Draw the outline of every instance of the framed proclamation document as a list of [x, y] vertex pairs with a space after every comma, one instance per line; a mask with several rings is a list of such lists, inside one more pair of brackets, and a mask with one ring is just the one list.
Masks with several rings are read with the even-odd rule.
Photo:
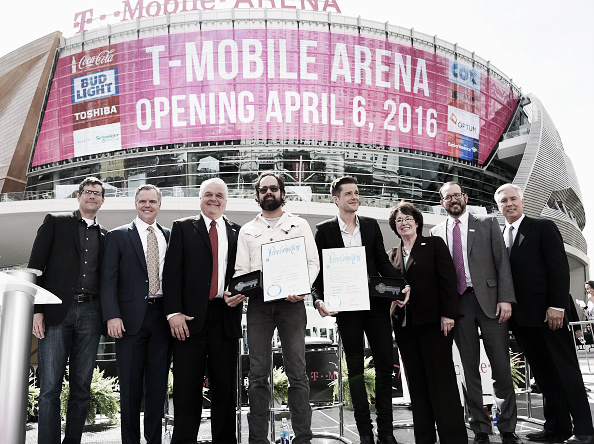
[[349, 248], [322, 249], [322, 259], [324, 290], [324, 301], [329, 311], [334, 312], [366, 310], [370, 309], [368, 280], [365, 247], [351, 247]]
[[291, 295], [303, 295], [311, 293], [305, 242], [304, 237], [299, 237], [265, 244], [261, 245], [262, 263], [262, 286], [264, 298], [264, 302], [275, 301], [273, 300], [284, 299]]

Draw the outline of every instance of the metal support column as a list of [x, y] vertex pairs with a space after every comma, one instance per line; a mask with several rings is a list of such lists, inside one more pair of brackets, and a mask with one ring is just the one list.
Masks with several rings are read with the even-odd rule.
[[[0, 335], [0, 442], [4, 444], [16, 444], [25, 443], [28, 396], [31, 338], [35, 297], [36, 291], [34, 286], [26, 283], [35, 283], [37, 275], [34, 270], [17, 270], [5, 271], [4, 274], [12, 277], [5, 287], [1, 296]], [[19, 279], [23, 284], [18, 283]]]

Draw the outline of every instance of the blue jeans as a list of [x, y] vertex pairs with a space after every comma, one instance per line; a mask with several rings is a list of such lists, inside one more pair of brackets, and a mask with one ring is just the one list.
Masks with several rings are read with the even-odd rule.
[[38, 356], [39, 366], [40, 391], [38, 409], [39, 413], [38, 434], [38, 444], [59, 444], [61, 436], [60, 396], [66, 365], [69, 360], [69, 383], [70, 389], [67, 410], [64, 444], [80, 443], [90, 400], [90, 385], [95, 364], [99, 341], [101, 334], [102, 320], [99, 299], [88, 302], [73, 302], [64, 320], [57, 326], [46, 326], [45, 339], [40, 339]]
[[261, 298], [251, 298], [248, 305], [247, 318], [249, 355], [250, 361], [249, 390], [248, 388], [250, 410], [248, 417], [250, 444], [268, 444], [268, 430], [270, 411], [270, 392], [269, 379], [272, 356], [272, 340], [274, 329], [277, 327], [282, 344], [284, 369], [289, 380], [288, 405], [291, 415], [292, 426], [295, 436], [293, 444], [307, 444], [312, 440], [311, 423], [312, 410], [309, 401], [309, 382], [306, 371], [305, 350], [305, 339], [306, 317], [304, 302], [291, 303], [284, 300], [264, 303]]

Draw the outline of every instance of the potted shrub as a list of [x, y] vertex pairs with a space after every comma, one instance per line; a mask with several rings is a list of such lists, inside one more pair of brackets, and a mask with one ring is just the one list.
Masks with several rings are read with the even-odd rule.
[[28, 422], [35, 421], [37, 416], [37, 407], [40, 390], [35, 384], [35, 380], [34, 375], [30, 375], [29, 379], [28, 396]]
[[[364, 359], [364, 380], [368, 401], [375, 397], [375, 369], [369, 366], [372, 359], [372, 355]], [[346, 364], [346, 360], [343, 354], [342, 365], [342, 373], [341, 377], [342, 381], [343, 397], [344, 406], [352, 410], [352, 400], [350, 392], [350, 388], [348, 382], [348, 369]], [[335, 402], [339, 399], [338, 382], [338, 377], [329, 383], [329, 385], [333, 390], [333, 398]]]
[[[116, 415], [120, 412], [119, 398], [119, 394], [116, 390], [117, 384], [117, 377], [104, 377], [104, 371], [100, 371], [97, 366], [93, 372], [90, 391], [91, 391], [91, 398], [86, 420], [88, 424], [94, 424], [96, 414], [107, 417], [110, 421], [114, 422], [118, 421]], [[68, 366], [66, 369], [66, 376], [63, 382], [63, 388], [60, 396], [61, 408], [61, 415], [64, 420], [66, 418], [66, 414], [69, 391], [69, 385], [67, 379], [69, 372]]]

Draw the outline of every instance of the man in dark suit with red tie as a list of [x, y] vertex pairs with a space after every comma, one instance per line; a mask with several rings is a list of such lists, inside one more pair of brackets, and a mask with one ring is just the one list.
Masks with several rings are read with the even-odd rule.
[[161, 282], [165, 255], [170, 232], [156, 222], [161, 203], [161, 191], [152, 184], [139, 186], [134, 197], [137, 216], [133, 222], [114, 229], [107, 234], [101, 279], [101, 297], [103, 317], [107, 322], [108, 334], [116, 339], [116, 363], [120, 388], [121, 424], [122, 444], [140, 444], [140, 414], [142, 398], [144, 394], [144, 436], [148, 444], [161, 444], [161, 421], [163, 416], [170, 362], [170, 339], [168, 326], [163, 311], [163, 293]]
[[506, 219], [504, 236], [510, 255], [510, 261], [517, 302], [511, 322], [512, 330], [529, 363], [537, 383], [543, 395], [545, 423], [543, 431], [527, 434], [527, 439], [538, 442], [563, 442], [569, 444], [594, 444], [594, 431], [589, 404], [574, 346], [573, 337], [568, 327], [566, 312], [569, 300], [570, 271], [562, 237], [557, 227], [551, 220], [528, 217], [523, 212], [524, 202], [521, 188], [512, 184], [504, 184], [496, 190], [495, 197], [499, 210]]
[[223, 215], [226, 207], [228, 193], [226, 184], [220, 178], [213, 178], [202, 183], [199, 191], [201, 215], [174, 221], [165, 263], [163, 282], [164, 288], [164, 306], [171, 333], [175, 337], [173, 349], [174, 400], [174, 422], [173, 443], [196, 443], [201, 418], [203, 385], [206, 368], [209, 374], [209, 397], [211, 401], [211, 430], [213, 443], [236, 444], [235, 406], [237, 385], [236, 371], [238, 348], [238, 338], [242, 337], [241, 322], [242, 304], [235, 298], [233, 307], [226, 305], [224, 298], [224, 290], [234, 273], [238, 234], [240, 226], [227, 220]]

